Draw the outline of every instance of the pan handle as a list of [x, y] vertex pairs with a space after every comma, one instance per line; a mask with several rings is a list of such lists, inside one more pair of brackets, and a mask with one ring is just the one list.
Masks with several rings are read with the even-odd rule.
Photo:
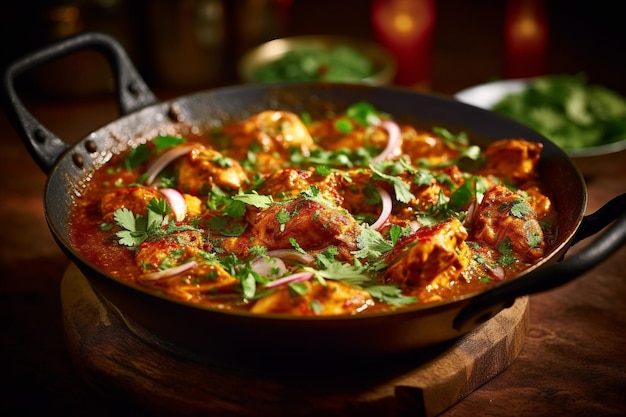
[[20, 135], [31, 155], [42, 171], [47, 174], [60, 156], [70, 145], [59, 138], [42, 125], [26, 108], [15, 91], [15, 82], [18, 76], [27, 71], [74, 52], [85, 49], [93, 49], [102, 53], [107, 59], [112, 68], [116, 83], [117, 103], [122, 116], [156, 103], [157, 99], [140, 76], [123, 48], [116, 40], [108, 35], [97, 32], [85, 32], [62, 40], [33, 53], [11, 64], [5, 72], [3, 80], [3, 102], [7, 116]]
[[454, 321], [453, 325], [455, 329], [463, 333], [486, 321], [503, 309], [511, 306], [517, 297], [543, 292], [556, 288], [573, 280], [602, 262], [626, 243], [626, 194], [621, 194], [611, 200], [595, 212], [584, 217], [575, 237], [571, 242], [575, 243], [602, 230], [609, 225], [596, 239], [574, 255], [565, 258], [557, 263], [544, 267], [540, 267], [515, 280], [505, 281], [489, 290], [475, 297], [459, 312]]

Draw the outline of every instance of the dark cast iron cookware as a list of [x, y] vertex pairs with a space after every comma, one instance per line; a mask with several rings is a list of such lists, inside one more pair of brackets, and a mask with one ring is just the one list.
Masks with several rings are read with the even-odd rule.
[[[446, 98], [397, 88], [339, 84], [294, 83], [235, 86], [200, 92], [165, 102], [159, 102], [140, 77], [121, 46], [107, 34], [83, 33], [31, 54], [9, 66], [4, 77], [4, 103], [7, 114], [39, 167], [48, 175], [44, 195], [45, 214], [51, 232], [61, 248], [87, 278], [97, 293], [129, 322], [184, 350], [212, 357], [246, 357], [263, 358], [262, 354], [295, 355], [368, 355], [406, 352], [450, 341], [477, 327], [522, 296], [552, 289], [568, 282], [594, 267], [620, 248], [626, 240], [626, 193], [614, 198], [593, 214], [585, 216], [587, 192], [583, 178], [565, 153], [543, 137], [523, 126], [493, 113]], [[409, 308], [395, 312], [344, 317], [282, 317], [223, 311], [165, 298], [114, 278], [85, 261], [72, 247], [68, 238], [68, 208], [80, 193], [90, 171], [99, 166], [112, 154], [121, 152], [139, 141], [180, 125], [206, 126], [212, 122], [240, 118], [268, 108], [316, 113], [331, 108], [340, 109], [362, 99], [401, 120], [412, 121], [425, 126], [443, 126], [454, 132], [463, 131], [485, 142], [503, 138], [521, 137], [544, 144], [540, 168], [543, 181], [559, 212], [556, 242], [547, 257], [525, 273], [485, 291], [441, 303]], [[95, 131], [73, 146], [56, 137], [30, 114], [16, 93], [16, 78], [23, 72], [80, 49], [94, 49], [104, 54], [112, 67], [116, 81], [120, 118]], [[573, 256], [564, 257], [565, 252], [575, 243], [596, 233], [600, 236]]]

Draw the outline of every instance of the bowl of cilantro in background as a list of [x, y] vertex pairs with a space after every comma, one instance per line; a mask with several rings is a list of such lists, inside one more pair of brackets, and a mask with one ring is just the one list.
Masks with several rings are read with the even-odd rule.
[[374, 42], [351, 37], [314, 35], [316, 36], [299, 36], [276, 39], [262, 44], [246, 52], [238, 62], [238, 71], [240, 79], [247, 83], [264, 83], [286, 81], [316, 81], [362, 83], [374, 85], [385, 85], [392, 81], [396, 72], [395, 61], [389, 52]]
[[537, 131], [564, 149], [584, 173], [600, 157], [616, 154], [626, 150], [626, 98], [606, 87], [589, 83], [583, 74], [576, 75], [549, 75], [535, 78], [494, 81], [462, 90], [454, 95], [457, 100], [493, 111], [513, 119]]

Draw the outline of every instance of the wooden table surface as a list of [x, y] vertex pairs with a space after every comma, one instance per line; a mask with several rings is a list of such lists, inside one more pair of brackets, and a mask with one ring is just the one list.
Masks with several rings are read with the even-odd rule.
[[[46, 177], [33, 162], [3, 113], [0, 118], [0, 362], [5, 386], [0, 392], [0, 414], [7, 416], [34, 416], [57, 412], [67, 416], [141, 415], [140, 411], [102, 398], [87, 388], [76, 373], [65, 346], [61, 321], [60, 282], [69, 262], [55, 243], [47, 227], [42, 206], [42, 197]], [[561, 288], [530, 297], [530, 325], [526, 341], [517, 360], [507, 369], [444, 413], [446, 417], [469, 416], [622, 416], [626, 412], [626, 246], [593, 270]], [[456, 36], [439, 28], [434, 48], [432, 91], [447, 94], [498, 75], [500, 70], [498, 25], [493, 20], [501, 18], [501, 8], [463, 6], [463, 2], [441, 1], [438, 18], [443, 28], [457, 26]], [[616, 54], [623, 55], [624, 31], [618, 32], [615, 40], [610, 32], [598, 30], [598, 44], [577, 43], [575, 35], [586, 17], [580, 10], [568, 26], [554, 29], [553, 40], [557, 43], [550, 64], [551, 71], [588, 71], [598, 81], [626, 94], [624, 59]], [[46, 127], [71, 143], [117, 117], [117, 108], [110, 97], [73, 97], [69, 100], [51, 99], [30, 101], [31, 109]], [[596, 162], [595, 173], [587, 177], [589, 198], [588, 211], [592, 212], [613, 197], [626, 192], [626, 164], [615, 160]], [[603, 26], [596, 21], [594, 26], [585, 26], [587, 33]], [[165, 89], [160, 98], [167, 98], [174, 93]]]

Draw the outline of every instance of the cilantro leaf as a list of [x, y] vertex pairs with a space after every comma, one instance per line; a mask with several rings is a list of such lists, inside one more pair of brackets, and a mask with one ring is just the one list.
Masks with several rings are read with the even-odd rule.
[[396, 198], [399, 202], [404, 203], [408, 203], [415, 198], [414, 194], [410, 191], [410, 187], [400, 178], [396, 176], [386, 174], [382, 169], [387, 163], [387, 161], [383, 161], [371, 165], [372, 170], [375, 175], [372, 176], [373, 179], [379, 178], [389, 183], [393, 186]]
[[377, 231], [368, 226], [363, 225], [361, 231], [357, 238], [358, 251], [353, 252], [357, 258], [368, 259], [374, 259], [378, 258], [383, 254], [393, 249], [393, 245], [384, 239], [382, 235]]
[[131, 171], [142, 164], [147, 161], [151, 154], [150, 149], [146, 144], [141, 144], [136, 147], [130, 150], [126, 157], [124, 158], [123, 163], [125, 169]]
[[148, 210], [148, 216], [136, 215], [126, 208], [120, 208], [113, 213], [113, 217], [117, 224], [122, 229], [115, 234], [119, 239], [120, 245], [128, 246], [132, 248], [136, 247], [146, 240], [150, 235], [156, 233], [162, 223], [164, 216]]
[[449, 148], [454, 149], [460, 149], [465, 147], [469, 144], [469, 140], [468, 136], [465, 132], [461, 132], [456, 135], [453, 134], [448, 130], [442, 127], [433, 127], [432, 131], [440, 137]]
[[176, 137], [168, 135], [159, 135], [153, 139], [151, 143], [155, 145], [157, 152], [159, 152], [165, 149], [179, 145], [186, 142], [186, 139], [181, 137]]
[[312, 272], [317, 279], [323, 282], [325, 279], [341, 281], [349, 283], [353, 285], [359, 286], [368, 282], [372, 279], [366, 272], [362, 265], [358, 263], [352, 264], [338, 261], [324, 252], [317, 255], [316, 259], [319, 269], [308, 267], [303, 268], [305, 271]]
[[351, 105], [346, 111], [346, 115], [354, 120], [362, 126], [369, 126], [376, 125], [380, 123], [380, 118], [378, 110], [370, 103], [366, 101], [360, 101]]
[[532, 213], [533, 210], [529, 203], [522, 199], [517, 199], [512, 202], [510, 209], [510, 213], [514, 216], [521, 219], [526, 219], [528, 215]]
[[365, 289], [372, 297], [376, 298], [380, 301], [395, 306], [402, 306], [412, 304], [418, 301], [416, 297], [403, 295], [401, 289], [395, 285], [376, 285], [366, 287]]

